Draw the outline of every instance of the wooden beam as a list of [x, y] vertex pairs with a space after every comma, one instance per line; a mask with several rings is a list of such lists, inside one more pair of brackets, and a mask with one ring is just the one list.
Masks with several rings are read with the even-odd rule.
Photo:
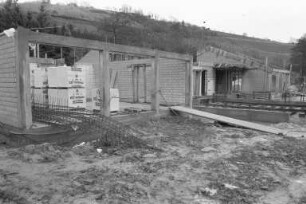
[[109, 63], [112, 64], [119, 64], [123, 66], [131, 67], [135, 65], [138, 65], [151, 66], [152, 62], [152, 58], [148, 58], [146, 59], [135, 59], [131, 60], [119, 61], [114, 61]]
[[110, 79], [109, 74], [110, 70], [109, 63], [109, 52], [106, 50], [102, 51], [99, 51], [99, 55], [100, 63], [99, 62], [100, 79], [102, 79], [102, 81], [100, 90], [101, 96], [101, 114], [108, 117], [110, 116]]
[[28, 129], [31, 127], [32, 123], [31, 97], [30, 79], [29, 60], [29, 50], [28, 46], [29, 30], [19, 27], [16, 33], [16, 49], [17, 55], [16, 60], [17, 82], [17, 91], [19, 96], [18, 101], [18, 115], [20, 123], [19, 126], [22, 128]]
[[[109, 52], [128, 53], [143, 56], [148, 56], [155, 57], [155, 51], [151, 49], [128, 46], [124, 45], [112, 44], [99, 41], [83, 39], [71, 37], [55, 35], [35, 32], [29, 31], [29, 41], [35, 43], [43, 44], [47, 44], [62, 47], [69, 47], [84, 48], [96, 50], [103, 50], [107, 48]], [[189, 55], [160, 51], [160, 57], [163, 58], [176, 59], [185, 61], [189, 61]]]
[[47, 58], [48, 59], [44, 58], [31, 58], [33, 57], [29, 58], [29, 63], [33, 63], [44, 64], [50, 64], [55, 65], [56, 63], [57, 62], [53, 59]]
[[160, 78], [159, 55], [159, 51], [156, 50], [155, 52], [155, 56], [154, 61], [152, 66], [154, 69], [153, 80], [153, 84], [151, 94], [151, 107], [153, 111], [155, 111], [156, 114], [159, 114], [160, 110], [158, 109], [160, 109], [159, 104], [160, 106]]

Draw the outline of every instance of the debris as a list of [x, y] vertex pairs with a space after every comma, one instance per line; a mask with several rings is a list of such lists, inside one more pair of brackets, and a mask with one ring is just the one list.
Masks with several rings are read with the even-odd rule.
[[214, 189], [206, 187], [204, 188], [201, 187], [198, 189], [200, 193], [205, 195], [214, 196], [216, 193], [217, 195], [217, 189]]
[[239, 187], [229, 184], [225, 183], [224, 185], [226, 188], [233, 189], [237, 189]]
[[100, 149], [99, 147], [97, 150], [98, 153], [101, 153], [102, 151], [101, 147]]
[[16, 30], [13, 28], [9, 28], [11, 29], [4, 30], [3, 32], [7, 37], [11, 37], [15, 35], [14, 34]]
[[74, 148], [78, 147], [83, 146], [87, 143], [83, 142], [79, 144], [72, 147]]
[[211, 147], [206, 147], [200, 150], [205, 153], [216, 152], [217, 150], [215, 148]]
[[147, 154], [143, 155], [143, 158], [154, 158], [158, 157], [154, 154]]
[[79, 126], [75, 125], [71, 125], [71, 128], [75, 131], [79, 130]]

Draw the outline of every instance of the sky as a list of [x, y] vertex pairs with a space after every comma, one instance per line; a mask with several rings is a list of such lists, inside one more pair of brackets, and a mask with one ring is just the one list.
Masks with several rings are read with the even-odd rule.
[[[306, 32], [306, 0], [180, 0], [117, 0], [60, 0], [51, 0], [52, 3], [57, 3], [72, 2], [82, 6], [86, 4], [96, 8], [105, 9], [120, 8], [124, 5], [130, 6], [134, 9], [141, 10], [146, 14], [154, 14], [158, 16], [162, 19], [183, 21], [200, 26], [204, 26], [209, 28], [215, 30], [238, 34], [246, 34], [247, 36], [265, 38], [282, 42], [290, 42], [303, 36]], [[19, 2], [28, 1], [26, 0], [20, 0]]]

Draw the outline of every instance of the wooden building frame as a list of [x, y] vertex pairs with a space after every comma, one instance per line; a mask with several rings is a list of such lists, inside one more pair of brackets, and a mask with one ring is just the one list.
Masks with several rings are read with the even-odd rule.
[[99, 56], [100, 68], [99, 75], [102, 80], [101, 91], [102, 89], [103, 106], [100, 113], [106, 116], [110, 116], [110, 92], [105, 90], [110, 90], [110, 82], [109, 75], [110, 69], [108, 65], [109, 63], [109, 53], [112, 52], [124, 53], [150, 57], [154, 71], [153, 79], [155, 80], [151, 92], [151, 108], [159, 115], [160, 94], [159, 79], [160, 74], [159, 65], [159, 58], [174, 59], [184, 61], [186, 64], [185, 101], [185, 105], [191, 107], [192, 105], [192, 60], [192, 56], [184, 54], [180, 54], [144, 48], [114, 44], [111, 44], [99, 41], [83, 39], [35, 32], [29, 30], [21, 27], [18, 27], [16, 31], [16, 50], [17, 54], [16, 59], [17, 84], [18, 88], [17, 93], [19, 93], [18, 104], [19, 102], [18, 109], [20, 123], [19, 128], [29, 129], [32, 124], [31, 97], [30, 76], [29, 64], [30, 60], [28, 43], [34, 43], [62, 47], [81, 48], [85, 48], [99, 51]]

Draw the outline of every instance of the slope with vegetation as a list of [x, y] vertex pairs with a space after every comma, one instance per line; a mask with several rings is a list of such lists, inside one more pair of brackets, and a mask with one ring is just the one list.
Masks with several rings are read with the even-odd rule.
[[[287, 65], [289, 61], [292, 44], [282, 43], [273, 41], [226, 33], [211, 30], [208, 28], [196, 26], [185, 22], [178, 22], [162, 20], [157, 19], [154, 15], [145, 15], [140, 11], [135, 11], [128, 7], [124, 7], [117, 12], [105, 10], [96, 9], [92, 7], [82, 7], [72, 3], [66, 5], [35, 2], [28, 2], [19, 4], [18, 11], [21, 15], [25, 16], [23, 21], [17, 23], [17, 24], [32, 28], [37, 27], [56, 27], [54, 28], [41, 30], [41, 32], [46, 32], [64, 35], [69, 35], [91, 39], [95, 39], [115, 43], [145, 47], [181, 53], [189, 53], [195, 55], [196, 51], [208, 45], [221, 48], [230, 52], [237, 53], [241, 53], [263, 61], [268, 57], [271, 64], [280, 66]], [[9, 2], [17, 4], [15, 0], [7, 0], [5, 4]], [[10, 27], [16, 27], [16, 23], [13, 23]], [[0, 25], [0, 29], [5, 28]]]

